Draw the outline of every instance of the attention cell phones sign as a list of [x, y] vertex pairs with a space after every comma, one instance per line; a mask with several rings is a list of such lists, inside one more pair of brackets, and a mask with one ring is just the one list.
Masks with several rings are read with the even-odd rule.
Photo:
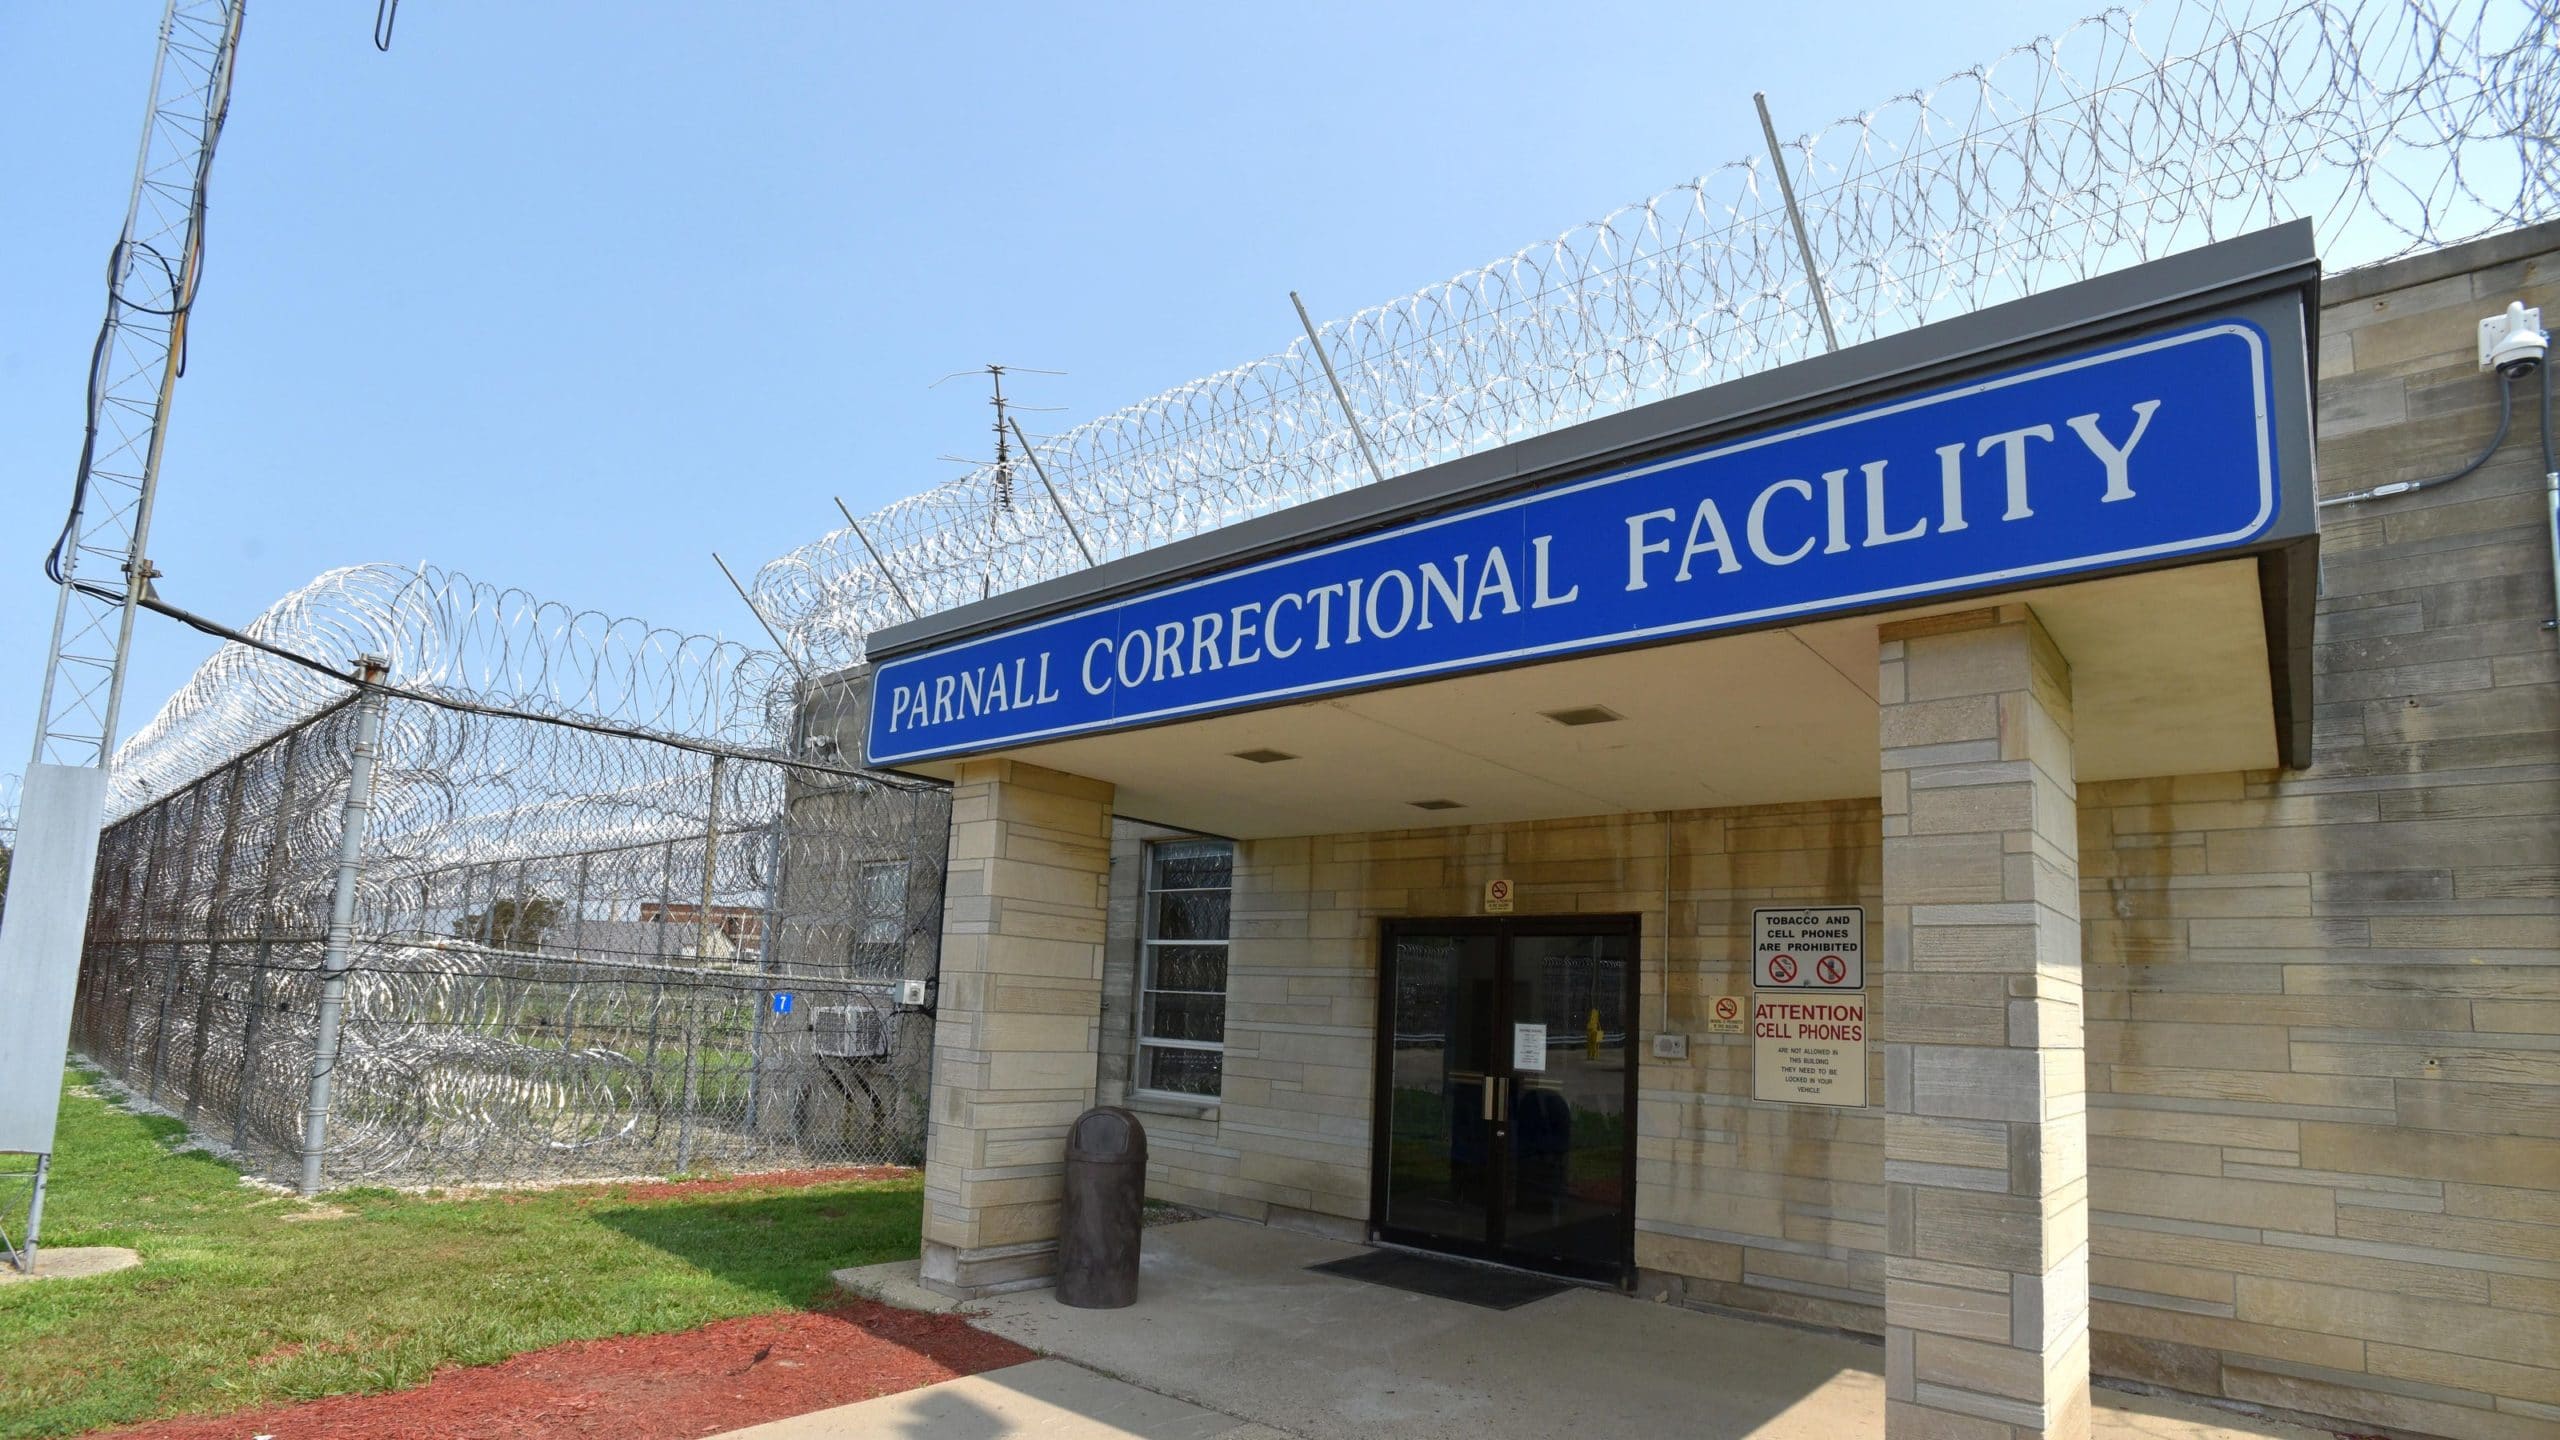
[[1780, 992], [1754, 996], [1754, 1098], [1767, 1101], [1854, 1107], [1867, 1104], [1867, 1004], [1863, 994], [1823, 995]]

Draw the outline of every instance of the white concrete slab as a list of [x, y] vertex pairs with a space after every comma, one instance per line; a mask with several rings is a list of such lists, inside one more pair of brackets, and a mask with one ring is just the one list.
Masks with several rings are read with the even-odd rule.
[[[1704, 1440], [1829, 1440], [1883, 1432], [1882, 1349], [1850, 1338], [1688, 1311], [1607, 1292], [1576, 1289], [1505, 1312], [1309, 1273], [1305, 1266], [1354, 1253], [1358, 1247], [1241, 1222], [1207, 1219], [1148, 1230], [1139, 1304], [1119, 1311], [1070, 1311], [1043, 1290], [978, 1301], [980, 1327], [1163, 1394], [1317, 1440], [1579, 1440], [1595, 1435], [1676, 1435]], [[2101, 1390], [2094, 1434], [2104, 1440], [2329, 1440], [2326, 1434], [2197, 1406]]]
[[118, 1272], [137, 1267], [143, 1262], [136, 1251], [122, 1247], [52, 1247], [39, 1245], [33, 1274], [26, 1273], [5, 1258], [0, 1258], [0, 1285], [36, 1280], [84, 1278]]
[[903, 1393], [730, 1432], [716, 1440], [850, 1440], [897, 1436], [901, 1440], [1288, 1440], [1270, 1429], [1172, 1399], [1063, 1361], [1048, 1358]]

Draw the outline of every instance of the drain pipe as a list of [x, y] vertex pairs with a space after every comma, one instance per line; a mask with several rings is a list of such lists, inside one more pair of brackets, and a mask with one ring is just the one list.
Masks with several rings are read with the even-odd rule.
[[2552, 566], [2554, 617], [2551, 628], [2560, 630], [2560, 445], [2555, 445], [2552, 424], [2552, 390], [2551, 367], [2547, 362], [2541, 368], [2540, 429], [2548, 505], [2549, 537], [2552, 542]]
[[333, 1071], [337, 1060], [355, 914], [357, 880], [372, 809], [372, 784], [386, 694], [379, 687], [389, 670], [388, 660], [368, 653], [357, 661], [358, 683], [364, 688], [356, 706], [356, 731], [351, 757], [348, 791], [342, 809], [340, 848], [322, 968], [323, 980], [307, 1097], [299, 1191], [307, 1197], [321, 1189]]

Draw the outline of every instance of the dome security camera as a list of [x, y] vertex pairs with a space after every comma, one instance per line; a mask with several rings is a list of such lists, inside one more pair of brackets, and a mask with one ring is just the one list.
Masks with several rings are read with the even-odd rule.
[[2525, 374], [2543, 361], [2549, 345], [2549, 335], [2540, 327], [2541, 310], [2528, 308], [2515, 301], [2500, 315], [2484, 318], [2480, 323], [2480, 369], [2497, 371], [2511, 377]]

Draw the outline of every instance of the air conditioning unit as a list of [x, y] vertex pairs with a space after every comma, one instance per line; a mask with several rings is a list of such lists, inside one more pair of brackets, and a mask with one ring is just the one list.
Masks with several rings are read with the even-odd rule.
[[891, 1053], [892, 1034], [888, 1014], [867, 1004], [817, 1006], [810, 1012], [815, 1053], [822, 1058], [853, 1060], [886, 1059]]

